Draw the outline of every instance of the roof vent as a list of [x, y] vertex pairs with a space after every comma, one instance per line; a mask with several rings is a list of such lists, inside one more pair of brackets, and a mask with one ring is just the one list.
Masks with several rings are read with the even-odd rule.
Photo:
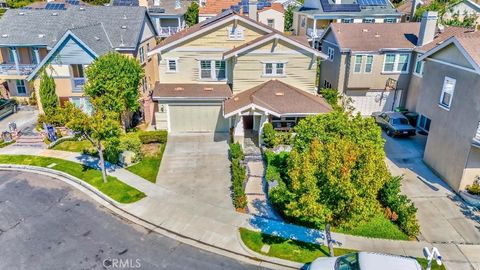
[[213, 91], [213, 87], [204, 87], [204, 91]]
[[56, 12], [52, 13], [52, 16], [58, 16], [58, 14], [59, 13]]
[[2, 38], [7, 38], [8, 36], [8, 34], [2, 34]]
[[182, 87], [176, 87], [175, 86], [174, 91], [182, 91], [185, 89]]
[[38, 34], [38, 38], [42, 38], [46, 36], [43, 34]]
[[26, 14], [24, 12], [20, 12], [19, 15], [22, 16]]
[[127, 26], [126, 25], [122, 25], [121, 28], [123, 29], [127, 29]]
[[84, 11], [85, 11], [85, 8], [84, 7], [80, 7], [79, 10]]
[[239, 99], [240, 98], [236, 97], [235, 96], [234, 101], [238, 101]]
[[361, 30], [363, 31], [361, 32], [369, 32], [369, 30], [365, 28]]
[[98, 40], [99, 42], [100, 38], [96, 36], [94, 38], [97, 42]]
[[377, 31], [375, 34], [376, 39], [377, 38], [381, 37], [380, 36], [380, 35]]
[[284, 93], [282, 92], [277, 92], [276, 91], [275, 96], [284, 96]]

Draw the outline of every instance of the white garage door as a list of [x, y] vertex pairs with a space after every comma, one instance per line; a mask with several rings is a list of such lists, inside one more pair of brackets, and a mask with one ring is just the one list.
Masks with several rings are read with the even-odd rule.
[[222, 105], [169, 105], [170, 128], [172, 133], [199, 132], [229, 132], [229, 121], [222, 116]]
[[[357, 91], [349, 91], [348, 94], [352, 101], [352, 105], [355, 109], [355, 112], [360, 112], [361, 115], [368, 116], [374, 112], [383, 111], [390, 111], [394, 108], [399, 106], [400, 101], [401, 97], [401, 90], [397, 90], [395, 98], [395, 91], [371, 91], [363, 92]], [[394, 106], [391, 105], [395, 102]]]

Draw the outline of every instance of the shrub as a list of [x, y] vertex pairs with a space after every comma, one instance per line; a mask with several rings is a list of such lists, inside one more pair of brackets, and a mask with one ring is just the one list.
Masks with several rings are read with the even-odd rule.
[[480, 195], [480, 180], [476, 179], [473, 184], [466, 187], [467, 192], [473, 195]]
[[230, 146], [230, 157], [232, 160], [239, 159], [244, 159], [244, 155], [240, 144], [238, 143], [231, 143]]
[[328, 88], [324, 88], [320, 90], [320, 93], [330, 105], [334, 107], [338, 106], [338, 102], [339, 96], [338, 91], [335, 89]]
[[145, 144], [154, 143], [165, 143], [167, 142], [168, 132], [164, 130], [159, 130], [155, 131], [143, 131], [138, 134], [139, 140], [140, 138], [141, 143]]
[[382, 188], [379, 193], [379, 199], [384, 207], [391, 210], [391, 217], [396, 217], [396, 220], [391, 219], [410, 237], [415, 237], [419, 232], [419, 227], [418, 222], [416, 216], [417, 209], [408, 197], [400, 193], [401, 181], [402, 177], [393, 177], [388, 181], [386, 182]]
[[289, 154], [286, 152], [282, 152], [276, 155], [274, 152], [267, 150], [264, 155], [265, 155], [265, 162], [267, 167], [266, 170], [265, 179], [268, 181], [274, 181], [281, 182], [285, 179], [287, 170], [288, 163], [288, 158]]
[[268, 148], [272, 148], [275, 147], [275, 131], [272, 124], [270, 123], [265, 123], [263, 128], [263, 132], [262, 137], [264, 145]]
[[143, 156], [142, 153], [142, 143], [138, 135], [134, 133], [127, 133], [127, 134], [121, 137], [120, 136], [120, 141], [119, 146], [121, 151], [130, 151], [134, 153], [135, 153], [135, 158], [134, 162], [141, 160]]
[[[105, 147], [104, 152], [104, 156], [105, 160], [113, 164], [117, 164], [119, 161], [119, 156], [121, 152], [120, 145], [120, 140], [117, 138], [112, 138], [106, 141], [105, 140], [104, 147]], [[94, 156], [98, 156], [98, 154], [95, 150], [96, 155]]]

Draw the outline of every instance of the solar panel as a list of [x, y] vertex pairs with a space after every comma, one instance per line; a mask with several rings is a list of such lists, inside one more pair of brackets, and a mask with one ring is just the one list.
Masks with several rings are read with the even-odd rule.
[[48, 3], [45, 7], [46, 10], [66, 10], [65, 5], [66, 4], [60, 3]]
[[65, 2], [71, 5], [80, 5], [80, 1], [78, 0], [66, 0]]
[[364, 6], [386, 6], [387, 4], [386, 0], [357, 0], [359, 5]]
[[114, 0], [112, 4], [114, 5], [112, 6], [139, 6], [139, 0]]

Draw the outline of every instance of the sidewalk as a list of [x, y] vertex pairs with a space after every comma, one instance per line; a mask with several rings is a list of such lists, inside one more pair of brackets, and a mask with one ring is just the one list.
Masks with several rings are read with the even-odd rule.
[[[225, 209], [209, 203], [199, 201], [179, 193], [169, 190], [161, 185], [152, 183], [122, 168], [110, 165], [109, 174], [118, 178], [122, 181], [144, 192], [148, 197], [129, 205], [117, 204], [118, 207], [136, 216], [165, 229], [222, 249], [251, 256], [240, 244], [237, 236], [239, 227], [259, 230], [265, 233], [308, 242], [322, 242], [324, 237], [322, 231], [307, 228], [290, 224], [284, 222], [236, 212], [232, 209]], [[345, 248], [410, 256], [423, 257], [422, 248], [426, 246], [431, 247], [428, 242], [400, 241], [367, 238], [333, 233], [333, 238]], [[447, 244], [435, 244], [442, 254], [448, 269], [454, 270], [471, 269], [480, 269], [480, 245]], [[13, 145], [0, 149], [0, 154], [21, 154], [60, 158], [92, 166], [97, 164], [98, 159], [76, 153], [25, 147], [17, 147]]]

